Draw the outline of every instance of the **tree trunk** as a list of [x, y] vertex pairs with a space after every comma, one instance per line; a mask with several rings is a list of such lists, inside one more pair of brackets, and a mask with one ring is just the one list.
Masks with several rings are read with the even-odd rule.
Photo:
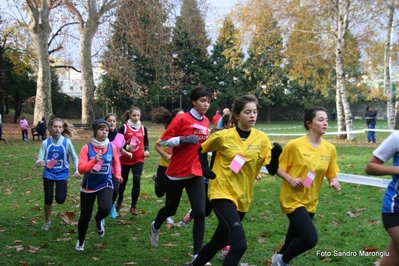
[[271, 108], [269, 104], [268, 106], [266, 106], [267, 113], [266, 114], [266, 124], [270, 124], [271, 122]]
[[[346, 137], [349, 140], [355, 140], [355, 135], [352, 133], [348, 133], [353, 131], [353, 124], [352, 115], [348, 98], [347, 91], [345, 83], [344, 62], [343, 58], [345, 45], [345, 38], [348, 25], [348, 13], [344, 9], [344, 3], [339, 1], [338, 4], [337, 20], [336, 39], [336, 48], [335, 53], [337, 88], [337, 100], [343, 107], [337, 106], [337, 112], [337, 116], [342, 114], [338, 113], [338, 111], [343, 111], [343, 115], [337, 119], [338, 125], [338, 131], [341, 132], [344, 128], [344, 124], [347, 132]], [[345, 134], [338, 133], [338, 138], [345, 138]]]
[[80, 42], [81, 73], [82, 87], [82, 123], [91, 123], [94, 119], [94, 111], [93, 107], [95, 86], [93, 76], [92, 56], [91, 47], [94, 34], [97, 29], [87, 26], [80, 30], [81, 37]]
[[53, 114], [51, 98], [51, 76], [48, 46], [48, 41], [51, 31], [49, 20], [49, 5], [47, 0], [43, 0], [41, 7], [39, 7], [30, 1], [26, 1], [29, 7], [30, 21], [29, 28], [32, 34], [34, 43], [37, 49], [38, 69], [37, 88], [35, 100], [33, 126], [44, 117], [47, 119]]
[[391, 47], [392, 41], [392, 36], [393, 20], [395, 9], [392, 4], [389, 8], [389, 12], [387, 32], [387, 38], [385, 46], [384, 65], [384, 87], [387, 97], [387, 113], [388, 125], [389, 129], [393, 129], [395, 126], [395, 121], [393, 115], [393, 99], [391, 83], [391, 64], [392, 60], [391, 53], [392, 45]]

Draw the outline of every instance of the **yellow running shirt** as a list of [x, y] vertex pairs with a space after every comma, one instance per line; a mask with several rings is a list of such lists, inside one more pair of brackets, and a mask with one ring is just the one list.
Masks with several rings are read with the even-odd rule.
[[339, 168], [337, 164], [337, 155], [335, 146], [323, 139], [322, 140], [318, 148], [315, 149], [310, 143], [307, 138], [307, 135], [299, 138], [289, 141], [283, 149], [279, 159], [279, 167], [292, 177], [305, 179], [310, 170], [315, 173], [315, 177], [309, 189], [303, 185], [297, 189], [293, 188], [287, 181], [283, 181], [280, 193], [280, 203], [282, 211], [285, 214], [290, 213], [299, 207], [305, 207], [309, 213], [315, 213], [318, 203], [318, 198], [319, 190], [325, 177], [330, 178], [336, 178], [339, 171]]
[[[160, 160], [159, 165], [164, 167], [168, 167], [169, 163], [169, 162], [165, 157], [161, 155], [160, 158]], [[171, 147], [161, 147], [165, 153], [166, 153], [170, 155], [172, 155], [173, 148]], [[160, 138], [155, 142], [158, 143], [158, 145], [161, 139]]]
[[[208, 189], [208, 194], [209, 200], [218, 199], [226, 199], [230, 200], [235, 204], [237, 211], [244, 212], [248, 211], [252, 198], [255, 179], [260, 170], [261, 166], [269, 164], [271, 157], [271, 144], [267, 135], [259, 130], [252, 128], [249, 137], [243, 141], [240, 137], [235, 127], [228, 129], [222, 130], [212, 133], [208, 139], [201, 145], [204, 153], [217, 151], [214, 164], [212, 169], [216, 175], [215, 180], [209, 180]], [[244, 158], [245, 162], [240, 170], [236, 173], [230, 168], [230, 164], [238, 154]]]

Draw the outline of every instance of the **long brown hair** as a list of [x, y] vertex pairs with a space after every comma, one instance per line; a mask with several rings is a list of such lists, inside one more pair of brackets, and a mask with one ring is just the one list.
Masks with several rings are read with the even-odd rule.
[[63, 132], [60, 134], [63, 136], [72, 139], [74, 138], [74, 134], [76, 134], [76, 130], [74, 129], [73, 125], [70, 124], [67, 120], [63, 120], [59, 118], [55, 118], [51, 119], [48, 125], [48, 127], [51, 133], [51, 128], [54, 122], [57, 121], [61, 122], [63, 126]]

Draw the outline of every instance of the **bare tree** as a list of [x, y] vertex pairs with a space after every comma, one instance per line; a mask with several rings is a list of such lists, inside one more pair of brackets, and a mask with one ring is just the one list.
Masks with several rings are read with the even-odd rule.
[[385, 90], [387, 97], [387, 109], [388, 125], [390, 129], [394, 129], [395, 125], [395, 121], [393, 117], [393, 95], [391, 87], [392, 81], [391, 83], [392, 76], [391, 78], [392, 56], [392, 44], [393, 40], [392, 36], [395, 7], [393, 3], [388, 7], [389, 12], [388, 17], [387, 33], [385, 46], [384, 57], [384, 80]]
[[26, 1], [28, 8], [28, 12], [30, 16], [29, 29], [32, 34], [33, 40], [37, 48], [38, 71], [37, 86], [34, 111], [34, 121], [40, 121], [45, 114], [53, 114], [51, 98], [51, 76], [49, 56], [48, 43], [51, 31], [49, 17], [50, 9], [55, 5], [57, 1], [49, 1], [45, 0], [41, 1], [37, 0]]
[[100, 24], [106, 19], [105, 16], [108, 12], [112, 11], [117, 5], [117, 0], [106, 0], [102, 1], [90, 0], [83, 1], [83, 5], [80, 5], [81, 2], [72, 0], [63, 0], [64, 4], [68, 9], [76, 18], [79, 24], [78, 28], [80, 35], [80, 49], [79, 54], [80, 56], [82, 88], [83, 93], [82, 98], [82, 123], [90, 123], [94, 118], [93, 101], [94, 97], [95, 87], [93, 76], [92, 51], [92, 43]]

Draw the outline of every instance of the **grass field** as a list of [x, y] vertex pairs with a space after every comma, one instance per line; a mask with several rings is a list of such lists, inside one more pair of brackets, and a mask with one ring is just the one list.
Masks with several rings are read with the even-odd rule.
[[[159, 208], [163, 206], [163, 200], [155, 196], [152, 178], [159, 161], [159, 156], [154, 149], [150, 149], [151, 155], [145, 164], [141, 182], [141, 193], [138, 204], [139, 216], [132, 216], [126, 204], [115, 220], [107, 218], [105, 238], [99, 238], [96, 233], [94, 224], [90, 224], [84, 252], [79, 252], [74, 249], [77, 237], [77, 223], [79, 216], [79, 181], [71, 176], [68, 187], [68, 197], [63, 205], [54, 204], [51, 229], [44, 232], [40, 228], [44, 220], [43, 202], [42, 170], [34, 167], [40, 144], [38, 140], [26, 142], [22, 142], [17, 124], [3, 124], [3, 130], [9, 144], [0, 143], [0, 199], [0, 265], [182, 265], [192, 257], [192, 225], [188, 228], [176, 226], [169, 229], [162, 227], [158, 249], [151, 247], [148, 240], [149, 225], [154, 219]], [[292, 261], [291, 265], [371, 265], [379, 258], [374, 254], [361, 253], [365, 251], [383, 252], [389, 239], [381, 223], [380, 214], [381, 202], [384, 192], [381, 188], [342, 183], [342, 192], [336, 193], [326, 185], [320, 190], [319, 206], [314, 221], [319, 233], [318, 246]], [[270, 265], [270, 256], [282, 246], [287, 226], [287, 219], [280, 211], [279, 202], [280, 178], [263, 174], [263, 179], [255, 184], [254, 198], [250, 209], [243, 222], [247, 234], [248, 248], [241, 261], [245, 265]], [[336, 140], [333, 134], [324, 137], [336, 145], [341, 172], [364, 175], [364, 168], [377, 144], [368, 144], [366, 134], [356, 134], [357, 141]], [[257, 128], [263, 129], [269, 134], [272, 142], [276, 141], [284, 145], [288, 140], [298, 136], [289, 136], [284, 134], [301, 134], [305, 133], [301, 122], [274, 123], [269, 125], [258, 123]], [[147, 121], [142, 123], [148, 127], [151, 147], [164, 129]], [[91, 132], [80, 130], [73, 142], [77, 152], [89, 139]], [[190, 208], [187, 197], [184, 193], [174, 221], [178, 223]], [[218, 221], [212, 213], [206, 220], [206, 230], [205, 241], [209, 240]], [[125, 194], [125, 203], [130, 202], [131, 176]], [[390, 133], [377, 131], [377, 141], [381, 142]], [[222, 265], [222, 259], [217, 255], [211, 262], [213, 266]], [[355, 121], [356, 129], [363, 128], [363, 121]], [[332, 121], [330, 132], [337, 131]], [[384, 122], [380, 121], [376, 128], [383, 128]]]

